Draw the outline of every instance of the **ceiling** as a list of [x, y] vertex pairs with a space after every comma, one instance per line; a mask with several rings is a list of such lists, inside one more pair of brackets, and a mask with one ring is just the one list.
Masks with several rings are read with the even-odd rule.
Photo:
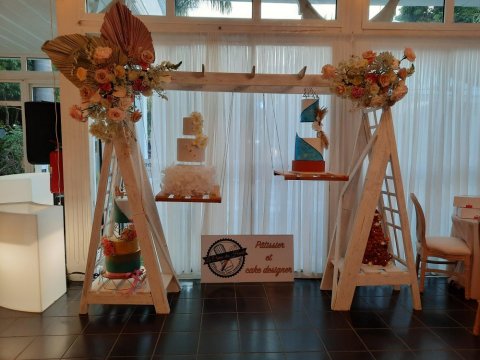
[[42, 55], [41, 47], [44, 41], [51, 39], [56, 36], [55, 0], [0, 0], [0, 56], [19, 55]]

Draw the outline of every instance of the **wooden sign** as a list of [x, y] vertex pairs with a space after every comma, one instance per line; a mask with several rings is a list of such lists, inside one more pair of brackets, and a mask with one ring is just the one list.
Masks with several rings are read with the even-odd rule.
[[201, 281], [205, 283], [240, 282], [293, 282], [293, 235], [202, 235], [202, 256]]

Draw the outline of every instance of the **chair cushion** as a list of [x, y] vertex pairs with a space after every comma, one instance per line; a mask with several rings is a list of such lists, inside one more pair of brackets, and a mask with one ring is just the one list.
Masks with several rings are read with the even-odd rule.
[[428, 249], [439, 251], [446, 254], [455, 255], [470, 255], [471, 251], [464, 240], [454, 237], [430, 236], [426, 237], [426, 241]]

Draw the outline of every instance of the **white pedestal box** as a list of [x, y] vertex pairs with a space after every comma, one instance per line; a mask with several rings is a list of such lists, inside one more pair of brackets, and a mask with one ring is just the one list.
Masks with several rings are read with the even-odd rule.
[[24, 174], [19, 174], [0, 176], [0, 203], [6, 204], [7, 203], [32, 202], [39, 204], [53, 205], [53, 196], [50, 191], [50, 174], [46, 173], [22, 173]]
[[65, 246], [64, 241], [63, 206], [41, 205], [30, 202], [19, 203], [0, 204], [0, 306], [15, 310], [33, 312], [42, 312], [66, 292]]

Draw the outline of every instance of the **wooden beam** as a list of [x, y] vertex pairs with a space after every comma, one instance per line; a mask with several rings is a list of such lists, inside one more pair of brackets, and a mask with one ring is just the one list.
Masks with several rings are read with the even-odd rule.
[[245, 73], [205, 72], [203, 68], [201, 72], [186, 72], [176, 71], [171, 73], [172, 81], [163, 87], [167, 90], [180, 90], [193, 91], [218, 92], [268, 93], [304, 94], [306, 88], [314, 89], [317, 94], [330, 94], [330, 90], [328, 82], [319, 75], [305, 75], [301, 77], [297, 74], [260, 74], [253, 72]]

